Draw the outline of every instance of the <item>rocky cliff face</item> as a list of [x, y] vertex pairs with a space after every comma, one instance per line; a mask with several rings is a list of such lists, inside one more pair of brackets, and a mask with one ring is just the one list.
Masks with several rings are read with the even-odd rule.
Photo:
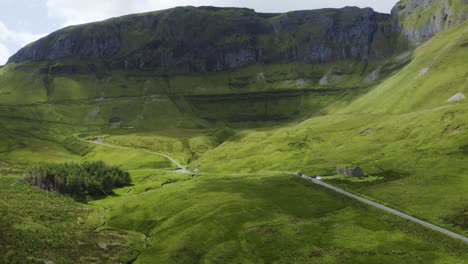
[[401, 0], [392, 10], [392, 16], [395, 22], [396, 29], [401, 32], [403, 36], [413, 44], [416, 45], [430, 38], [441, 31], [447, 30], [452, 27], [461, 24], [467, 19], [468, 13], [468, 0]]
[[9, 63], [13, 62], [55, 60], [70, 58], [79, 59], [98, 59], [103, 60], [114, 68], [129, 69], [159, 69], [176, 72], [201, 72], [229, 70], [257, 63], [283, 63], [299, 61], [310, 63], [322, 63], [348, 59], [363, 60], [388, 56], [394, 51], [388, 40], [394, 38], [395, 32], [389, 15], [379, 14], [368, 8], [364, 9], [349, 7], [341, 9], [329, 9], [293, 12], [282, 14], [261, 14], [249, 9], [179, 7], [164, 11], [123, 17], [96, 23], [65, 28], [29, 45], [10, 58]]
[[257, 63], [286, 63], [290, 62], [327, 63], [344, 60], [365, 60], [387, 57], [407, 47], [408, 43], [417, 44], [429, 38], [440, 31], [461, 23], [467, 19], [467, 0], [402, 0], [394, 8], [391, 15], [379, 14], [369, 8], [361, 9], [354, 7], [293, 12], [281, 14], [262, 14], [249, 9], [202, 7], [180, 7], [163, 11], [126, 16], [96, 23], [70, 27], [58, 31], [22, 49], [9, 59], [9, 63], [16, 62], [70, 59], [89, 60], [100, 60], [114, 69], [156, 69], [163, 72], [177, 73], [225, 71]]

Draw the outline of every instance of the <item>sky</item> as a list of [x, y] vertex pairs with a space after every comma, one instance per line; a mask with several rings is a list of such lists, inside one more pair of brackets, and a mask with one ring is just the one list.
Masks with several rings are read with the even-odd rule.
[[379, 12], [388, 13], [398, 0], [0, 0], [0, 65], [6, 64], [7, 59], [22, 47], [61, 28], [66, 26], [98, 21], [113, 17], [136, 13], [165, 9], [177, 6], [209, 6], [232, 7], [245, 7], [254, 9], [258, 12], [284, 12], [296, 10], [306, 10], [331, 7], [337, 8], [347, 6], [370, 7]]

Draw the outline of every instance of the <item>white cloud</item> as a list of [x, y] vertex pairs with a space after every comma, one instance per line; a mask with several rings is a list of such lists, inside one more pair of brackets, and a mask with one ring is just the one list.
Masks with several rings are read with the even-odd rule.
[[79, 24], [102, 20], [112, 17], [133, 13], [146, 11], [159, 8], [158, 1], [139, 1], [117, 0], [99, 0], [101, 1], [91, 0], [72, 1], [66, 0], [48, 0], [47, 3], [48, 15], [51, 17], [56, 17], [62, 19], [64, 26]]
[[9, 29], [4, 23], [0, 21], [0, 65], [5, 64], [8, 59], [8, 57], [12, 55], [8, 47], [13, 47], [17, 49], [26, 45], [44, 36], [46, 34], [35, 34], [27, 32], [17, 32]]
[[9, 29], [4, 23], [0, 21], [0, 41], [8, 41], [16, 43], [23, 46], [28, 44], [44, 36], [46, 34], [35, 34], [27, 32], [17, 32]]
[[8, 59], [11, 54], [9, 49], [3, 44], [0, 41], [0, 65], [2, 65], [6, 63]]
[[[102, 20], [113, 17], [136, 13], [146, 12], [170, 8], [176, 6], [182, 6], [191, 5], [195, 6], [206, 5], [215, 5], [219, 1], [207, 0], [131, 0], [83, 0], [79, 1], [63, 0], [47, 0], [47, 8], [49, 17], [53, 17], [60, 18], [63, 22], [63, 26], [66, 26], [80, 24]], [[221, 2], [237, 2], [229, 0], [230, 1], [220, 1]]]
[[205, 5], [229, 7], [245, 7], [252, 8], [260, 12], [282, 12], [295, 10], [314, 9], [328, 7], [341, 7], [348, 6], [371, 7], [380, 12], [389, 12], [391, 8], [395, 4], [397, 0], [331, 0], [324, 1], [310, 0], [290, 0], [286, 1], [282, 0], [275, 1], [271, 0], [82, 0], [78, 1], [74, 0], [47, 0], [47, 8], [49, 17], [59, 18], [63, 22], [63, 26], [86, 23], [123, 15], [171, 8], [177, 6], [201, 6]]

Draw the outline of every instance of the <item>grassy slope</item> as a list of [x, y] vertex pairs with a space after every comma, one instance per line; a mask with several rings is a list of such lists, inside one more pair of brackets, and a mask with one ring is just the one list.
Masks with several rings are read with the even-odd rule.
[[37, 190], [24, 183], [18, 175], [5, 175], [2, 170], [0, 177], [0, 263], [44, 263], [48, 261], [55, 263], [68, 263], [72, 260], [76, 263], [115, 263], [121, 258], [122, 260], [135, 258], [136, 254], [131, 251], [138, 249], [141, 239], [141, 235], [131, 233], [108, 230], [101, 232], [92, 231], [103, 224], [103, 220], [97, 208], [77, 203], [70, 198], [64, 197], [58, 194], [48, 193]]
[[[466, 160], [466, 147], [468, 140], [466, 125], [468, 105], [465, 100], [451, 103], [445, 101], [458, 92], [466, 93], [466, 62], [468, 55], [466, 51], [466, 31], [468, 27], [465, 22], [465, 25], [437, 37], [416, 51], [412, 63], [367, 94], [358, 99], [348, 107], [340, 110], [328, 109], [333, 114], [310, 119], [297, 125], [272, 129], [243, 131], [217, 148], [206, 153], [199, 161], [202, 171], [241, 171], [248, 172], [266, 170], [279, 170], [302, 171], [312, 174], [332, 175], [336, 166], [349, 165], [361, 165], [369, 174], [386, 177], [384, 180], [363, 186], [349, 186], [360, 193], [382, 201], [409, 213], [467, 234], [468, 230], [460, 222], [466, 221], [466, 215], [459, 215], [458, 224], [450, 217], [468, 206], [466, 195], [468, 191], [468, 180], [464, 173], [468, 167]], [[422, 68], [432, 67], [425, 76], [419, 76]]]
[[[59, 68], [70, 63], [66, 61], [50, 65], [46, 63], [24, 63], [20, 65], [10, 64], [0, 70], [0, 81], [4, 84], [0, 89], [4, 96], [0, 97], [1, 122], [12, 131], [2, 136], [4, 146], [10, 146], [0, 154], [6, 160], [23, 163], [38, 162], [44, 160], [66, 161], [80, 159], [83, 153], [67, 153], [60, 145], [73, 152], [75, 147], [69, 139], [71, 134], [78, 133], [130, 135], [112, 138], [116, 143], [133, 146], [152, 146], [153, 150], [166, 152], [183, 161], [192, 160], [220, 143], [212, 137], [201, 135], [205, 130], [194, 132], [187, 136], [174, 133], [175, 128], [200, 128], [216, 126], [223, 127], [229, 119], [241, 117], [234, 125], [238, 127], [251, 126], [273, 123], [283, 119], [303, 119], [316, 114], [331, 103], [336, 107], [347, 103], [360, 94], [367, 91], [367, 86], [377, 83], [382, 77], [405, 64], [407, 60], [393, 59], [386, 62], [376, 61], [365, 63], [344, 62], [332, 65], [314, 65], [292, 64], [262, 66], [258, 65], [236, 71], [201, 75], [158, 77], [148, 72], [107, 72], [102, 65], [98, 66], [95, 74], [60, 74], [56, 75], [44, 74], [37, 68]], [[117, 155], [108, 153], [102, 148], [96, 148], [106, 155], [89, 153], [88, 159], [102, 159], [115, 164]], [[152, 159], [124, 154], [120, 156], [119, 165], [123, 165], [133, 156], [141, 161], [137, 168], [148, 166]], [[121, 117], [123, 128], [118, 130], [108, 128], [109, 118]], [[319, 81], [324, 75], [328, 75], [329, 85], [319, 85]], [[380, 66], [380, 70], [375, 80], [366, 78]], [[28, 86], [33, 92], [25, 91]], [[211, 122], [199, 118], [209, 118]], [[157, 133], [147, 131], [157, 129]], [[155, 140], [163, 143], [155, 145]], [[165, 167], [161, 164], [155, 167]]]
[[36, 164], [42, 162], [62, 162], [83, 161], [87, 160], [92, 161], [96, 161], [100, 160], [112, 165], [120, 166], [126, 169], [171, 169], [175, 167], [163, 157], [151, 155], [132, 150], [125, 150], [113, 151], [114, 149], [103, 146], [96, 146], [92, 144], [79, 141], [72, 135], [80, 131], [84, 131], [85, 128], [73, 127], [75, 128], [60, 124], [49, 124], [46, 126], [42, 123], [34, 121], [10, 119], [0, 119], [0, 123], [3, 127], [0, 130], [0, 159], [8, 162], [25, 165]]
[[94, 202], [97, 206], [109, 208], [108, 223], [104, 228], [130, 230], [146, 234], [149, 238], [147, 248], [135, 263], [421, 263], [462, 263], [467, 256], [464, 245], [392, 216], [343, 198], [293, 176], [281, 174], [260, 174], [232, 176], [203, 176], [192, 180], [189, 176], [165, 175], [154, 173], [134, 174], [135, 186], [118, 190], [119, 196]]
[[467, 46], [468, 40], [468, 23], [464, 23], [462, 26], [443, 34], [436, 36], [417, 49], [413, 56], [413, 61], [408, 65], [404, 69], [385, 81], [377, 88], [363, 96], [344, 109], [340, 109], [337, 113], [354, 113], [358, 112], [373, 113], [401, 113], [447, 105], [446, 101], [457, 93], [468, 94], [468, 74], [466, 70], [466, 62], [468, 58]]
[[[429, 36], [421, 36], [421, 31], [433, 28], [431, 33], [433, 34], [437, 32], [446, 30], [455, 25], [457, 25], [467, 19], [468, 8], [466, 0], [433, 1], [427, 0], [422, 1], [406, 0], [402, 0], [397, 3], [398, 7], [403, 7], [403, 11], [400, 10], [396, 15], [404, 33], [405, 34], [413, 38], [414, 42], [419, 43]], [[447, 17], [445, 17], [445, 12], [447, 13]]]
[[106, 143], [107, 142], [118, 145], [150, 150], [167, 154], [184, 164], [188, 164], [191, 160], [200, 156], [207, 151], [219, 145], [222, 138], [217, 138], [215, 130], [167, 130], [169, 131], [151, 132], [147, 132], [131, 134], [113, 134], [102, 136]]
[[[367, 63], [358, 63], [349, 61], [328, 65], [308, 65], [297, 63], [278, 65], [255, 65], [247, 68], [229, 72], [162, 77], [151, 72], [121, 71], [107, 71], [103, 65], [96, 66], [95, 72], [86, 74], [74, 73], [44, 74], [52, 69], [74, 65], [75, 68], [86, 67], [88, 62], [79, 63], [67, 61], [56, 63], [32, 63], [10, 64], [0, 69], [0, 104], [1, 116], [29, 119], [100, 128], [106, 127], [111, 118], [117, 117], [122, 120], [122, 126], [136, 131], [159, 130], [170, 128], [194, 128], [209, 127], [215, 123], [234, 121], [252, 121], [256, 124], [287, 119], [307, 118], [340, 99], [349, 100], [362, 93], [389, 73], [387, 68], [397, 67], [405, 61], [395, 62], [396, 66], [384, 61], [374, 61]], [[384, 68], [373, 78], [367, 78], [377, 68]], [[320, 85], [320, 80], [327, 75], [327, 84]]]

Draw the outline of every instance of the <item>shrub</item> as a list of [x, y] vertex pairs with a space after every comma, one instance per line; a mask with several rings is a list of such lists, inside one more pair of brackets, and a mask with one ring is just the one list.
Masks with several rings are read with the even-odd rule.
[[235, 131], [227, 127], [225, 127], [218, 129], [214, 134], [214, 135], [219, 144], [221, 144], [225, 141], [231, 137], [235, 135]]
[[96, 196], [112, 194], [114, 188], [122, 187], [130, 184], [131, 181], [129, 173], [117, 167], [112, 167], [108, 166], [103, 162], [85, 162], [81, 164], [75, 163], [54, 164], [44, 163], [39, 165], [29, 170], [27, 177], [27, 181], [31, 184], [45, 190], [58, 192], [68, 194], [75, 197], [92, 196]]

